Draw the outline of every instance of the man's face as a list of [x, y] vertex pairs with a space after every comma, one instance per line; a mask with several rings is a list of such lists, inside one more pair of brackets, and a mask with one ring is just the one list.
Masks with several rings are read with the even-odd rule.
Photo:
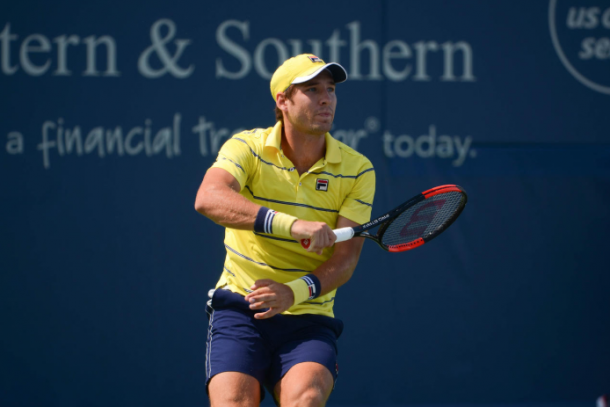
[[309, 134], [316, 135], [323, 135], [330, 130], [334, 117], [337, 100], [335, 92], [335, 83], [330, 73], [325, 70], [317, 76], [309, 81], [301, 84], [291, 85], [297, 87], [290, 100], [286, 99], [286, 109], [284, 113], [285, 120], [288, 120], [295, 130]]

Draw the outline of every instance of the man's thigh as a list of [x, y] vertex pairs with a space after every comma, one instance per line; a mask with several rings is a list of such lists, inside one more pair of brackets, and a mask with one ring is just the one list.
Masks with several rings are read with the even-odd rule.
[[285, 337], [283, 343], [274, 349], [269, 376], [265, 385], [277, 401], [280, 401], [282, 406], [301, 405], [322, 406], [328, 398], [334, 386], [338, 374], [337, 351], [337, 346], [336, 342], [342, 326], [341, 321], [310, 316], [295, 317], [291, 316], [276, 316], [279, 322], [291, 326], [291, 333]]
[[251, 376], [242, 373], [234, 372], [224, 372], [215, 375], [208, 383], [208, 391], [210, 399], [211, 407], [255, 407], [259, 406], [261, 398], [261, 387], [258, 380]]
[[334, 386], [334, 378], [330, 371], [324, 366], [318, 363], [312, 362], [304, 362], [293, 366], [276, 385], [274, 391], [274, 398], [282, 406], [296, 406], [321, 407], [325, 405], [331, 393]]
[[[331, 318], [312, 315], [306, 316], [291, 316], [277, 315], [268, 321], [270, 322], [275, 319], [275, 323], [284, 327], [289, 327], [282, 336], [278, 335], [278, 346], [274, 346], [270, 372], [264, 384], [269, 391], [274, 391], [276, 385], [295, 365], [307, 362], [314, 362], [326, 368], [335, 380], [338, 374], [337, 351], [337, 340], [342, 328], [342, 322]], [[281, 330], [275, 328], [276, 332]]]
[[[235, 375], [228, 375], [224, 373], [238, 373], [253, 379], [258, 383], [259, 388], [257, 392], [260, 401], [264, 394], [261, 388], [270, 365], [270, 353], [268, 347], [264, 342], [258, 330], [253, 324], [251, 316], [242, 310], [233, 308], [222, 308], [214, 309], [214, 300], [208, 308], [209, 318], [209, 323], [206, 354], [206, 373], [207, 379], [206, 383], [209, 395], [213, 396], [212, 382], [216, 387], [220, 384], [227, 386], [236, 380], [225, 379]], [[247, 378], [241, 378], [241, 384]], [[220, 380], [221, 375], [226, 378]]]

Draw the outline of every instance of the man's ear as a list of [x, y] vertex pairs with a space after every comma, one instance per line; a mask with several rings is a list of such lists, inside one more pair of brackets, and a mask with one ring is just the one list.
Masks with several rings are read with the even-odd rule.
[[276, 105], [280, 110], [285, 111], [286, 111], [286, 102], [287, 100], [285, 95], [282, 91], [281, 93], [277, 93], [276, 98]]

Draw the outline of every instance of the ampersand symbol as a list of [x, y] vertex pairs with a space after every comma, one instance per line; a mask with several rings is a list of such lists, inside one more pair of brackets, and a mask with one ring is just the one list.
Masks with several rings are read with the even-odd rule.
[[[149, 78], [157, 78], [164, 75], [169, 72], [174, 76], [181, 79], [186, 78], [191, 75], [194, 69], [193, 64], [186, 69], [181, 68], [177, 63], [187, 45], [192, 41], [178, 38], [174, 42], [177, 48], [173, 57], [165, 46], [174, 38], [176, 31], [175, 23], [171, 20], [167, 19], [161, 19], [153, 24], [150, 31], [150, 36], [152, 44], [140, 55], [138, 63], [138, 68], [142, 75]], [[159, 69], [153, 69], [149, 63], [150, 56], [154, 52], [163, 64], [163, 68]], [[161, 30], [164, 25], [168, 30], [165, 36], [161, 37]]]

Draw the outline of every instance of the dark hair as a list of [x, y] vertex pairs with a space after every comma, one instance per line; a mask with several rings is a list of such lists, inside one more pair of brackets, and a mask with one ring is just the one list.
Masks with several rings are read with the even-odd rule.
[[[284, 92], [286, 99], [291, 100], [292, 97], [296, 89], [296, 86], [295, 86], [290, 85]], [[280, 120], [283, 124], [283, 113], [276, 105], [275, 108], [275, 112], [276, 122]]]

